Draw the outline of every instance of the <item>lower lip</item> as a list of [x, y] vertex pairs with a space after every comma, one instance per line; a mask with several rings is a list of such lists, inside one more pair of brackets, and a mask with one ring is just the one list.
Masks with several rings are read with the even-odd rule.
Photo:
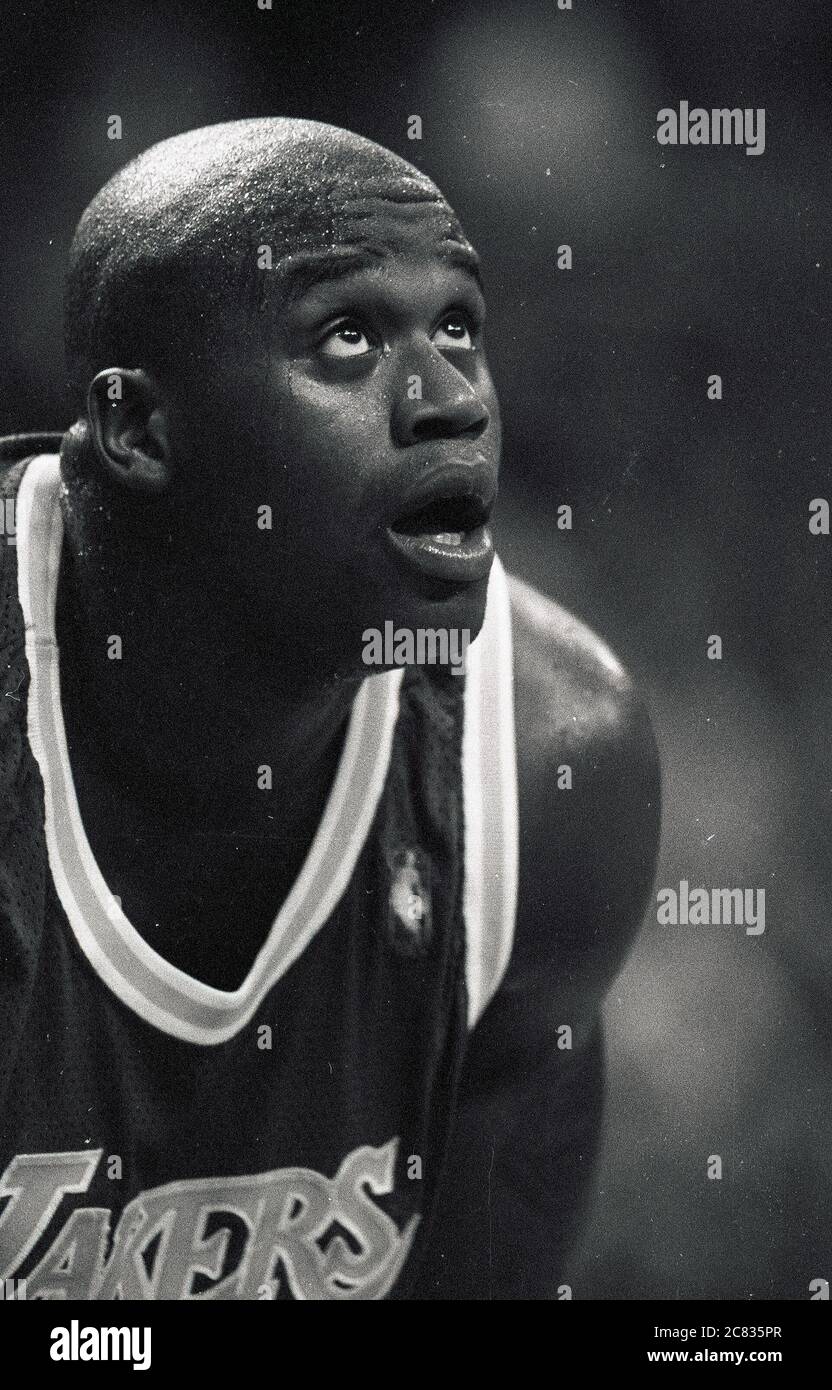
[[387, 530], [387, 539], [394, 551], [416, 570], [431, 577], [455, 583], [474, 583], [487, 577], [494, 555], [493, 539], [489, 526], [483, 525], [465, 534], [460, 544], [456, 545], [440, 540], [437, 536], [428, 534], [408, 534]]

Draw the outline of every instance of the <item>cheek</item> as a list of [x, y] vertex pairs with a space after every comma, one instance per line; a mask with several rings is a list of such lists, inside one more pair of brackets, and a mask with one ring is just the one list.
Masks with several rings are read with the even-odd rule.
[[489, 413], [490, 418], [489, 433], [498, 446], [501, 439], [501, 417], [498, 397], [495, 385], [487, 366], [482, 366], [479, 377], [473, 383], [479, 393], [480, 397]]
[[373, 511], [372, 499], [383, 474], [389, 443], [389, 423], [386, 403], [380, 391], [369, 389], [367, 385], [334, 388], [329, 384], [294, 373], [279, 405], [281, 424], [276, 436], [276, 446], [288, 471], [300, 504], [330, 505], [341, 510], [336, 522], [341, 526], [346, 511], [358, 518]]

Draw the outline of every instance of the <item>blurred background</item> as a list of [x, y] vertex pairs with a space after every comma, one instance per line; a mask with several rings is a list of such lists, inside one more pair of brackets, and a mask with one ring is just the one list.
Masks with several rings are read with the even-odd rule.
[[[831, 537], [809, 535], [809, 500], [832, 495], [829, 427], [832, 6], [788, 0], [587, 0], [499, 4], [422, 0], [257, 7], [257, 0], [111, 0], [106, 4], [31, 0], [3, 16], [0, 56], [0, 239], [0, 433], [67, 426], [61, 343], [61, 281], [66, 250], [80, 212], [110, 173], [152, 142], [189, 127], [251, 115], [284, 114], [327, 120], [373, 137], [425, 169], [447, 193], [483, 256], [489, 299], [489, 353], [502, 398], [506, 438], [500, 533], [503, 561], [600, 630], [639, 679], [652, 712], [664, 764], [665, 824], [658, 884], [766, 887], [767, 929], [761, 938], [728, 928], [658, 928], [654, 912], [608, 1000], [609, 1099], [595, 1210], [571, 1277], [575, 1298], [807, 1298], [812, 1278], [832, 1278], [832, 947]], [[693, 106], [766, 107], [766, 154], [748, 158], [742, 148], [660, 147], [655, 140], [657, 110], [685, 99]], [[708, 1155], [723, 1156], [723, 1181], [705, 1180]], [[573, 531], [555, 530], [556, 507], [573, 507]], [[723, 401], [706, 399], [709, 374], [723, 376]], [[723, 661], [706, 660], [708, 635], [722, 636]], [[107, 116], [122, 116], [123, 140], [107, 140]], [[421, 115], [423, 140], [407, 140], [407, 116]], [[557, 270], [556, 248], [571, 245], [573, 269]]]

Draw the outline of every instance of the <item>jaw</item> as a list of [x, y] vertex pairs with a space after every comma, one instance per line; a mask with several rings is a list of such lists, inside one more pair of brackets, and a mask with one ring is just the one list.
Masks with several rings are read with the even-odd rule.
[[474, 582], [461, 585], [424, 576], [420, 576], [404, 585], [400, 584], [387, 593], [386, 600], [377, 606], [384, 614], [378, 625], [382, 627], [384, 621], [390, 621], [398, 628], [414, 631], [421, 629], [441, 629], [468, 633], [468, 642], [473, 642], [479, 633], [484, 619], [488, 585], [488, 575]]

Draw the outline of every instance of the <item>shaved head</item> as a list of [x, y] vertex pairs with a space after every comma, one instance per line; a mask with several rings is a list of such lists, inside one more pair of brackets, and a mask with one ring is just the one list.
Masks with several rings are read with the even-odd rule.
[[[165, 378], [210, 361], [231, 316], [252, 315], [275, 293], [287, 295], [316, 279], [338, 273], [337, 261], [354, 255], [382, 256], [373, 213], [384, 206], [418, 204], [434, 214], [434, 241], [451, 256], [467, 257], [473, 270], [477, 262], [454, 213], [434, 184], [405, 160], [369, 140], [330, 125], [286, 118], [263, 118], [219, 124], [182, 134], [153, 146], [116, 174], [95, 197], [80, 221], [71, 249], [66, 288], [65, 331], [69, 380], [77, 406], [82, 409], [88, 385], [97, 371], [113, 366], [142, 366]], [[272, 261], [272, 274], [261, 264], [265, 253]]]
[[[65, 534], [85, 603], [128, 594], [136, 612], [165, 613], [167, 640], [212, 651], [218, 627], [248, 661], [256, 645], [270, 669], [281, 651], [296, 684], [357, 674], [361, 633], [392, 616], [414, 628], [440, 608], [449, 625], [477, 631], [483, 617], [491, 541], [480, 518], [493, 502], [500, 443], [499, 409], [484, 350], [485, 309], [476, 256], [452, 210], [433, 182], [403, 159], [361, 136], [317, 122], [272, 118], [221, 124], [180, 135], [148, 149], [109, 181], [84, 213], [74, 239], [67, 282], [66, 341], [77, 416], [60, 445]], [[422, 507], [413, 491], [441, 477], [448, 556], [411, 557], [416, 543], [395, 531], [402, 517]], [[460, 495], [446, 508], [452, 485]]]

